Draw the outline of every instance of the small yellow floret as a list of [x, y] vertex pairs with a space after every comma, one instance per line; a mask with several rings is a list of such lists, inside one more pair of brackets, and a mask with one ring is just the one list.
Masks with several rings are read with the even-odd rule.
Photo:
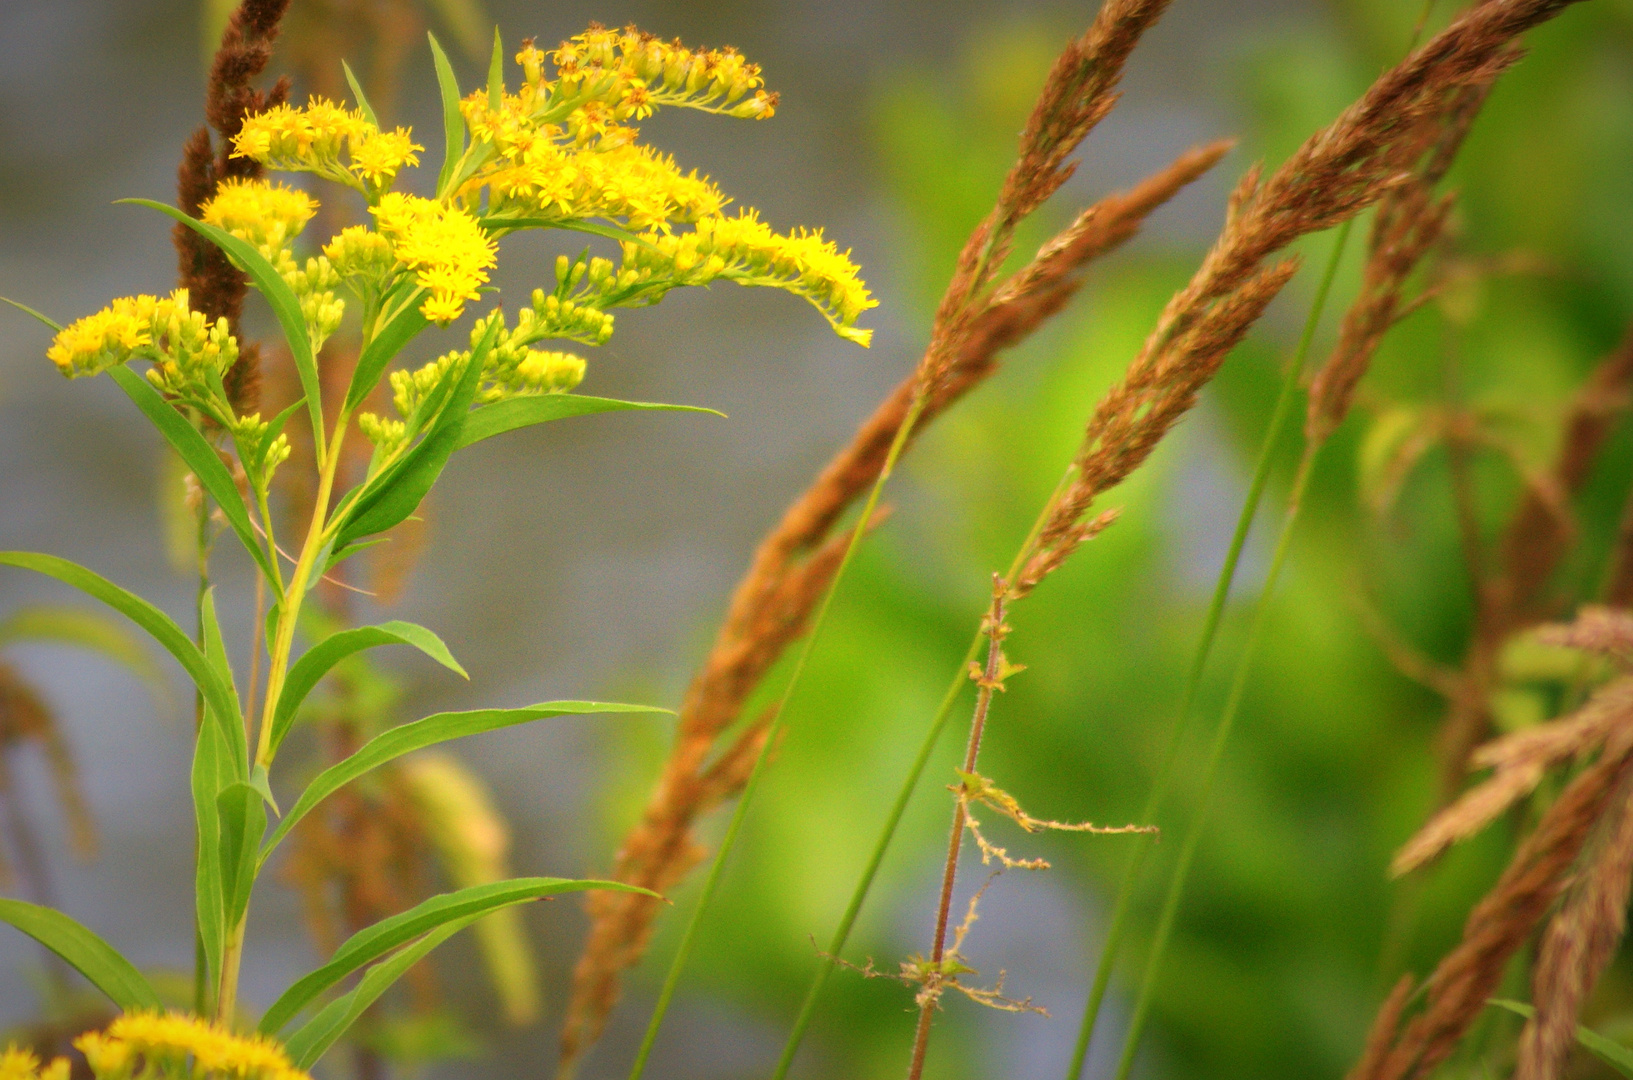
[[379, 230], [392, 241], [397, 260], [415, 273], [418, 283], [432, 294], [420, 309], [427, 319], [443, 325], [461, 315], [465, 302], [479, 297], [479, 287], [488, 281], [487, 270], [496, 263], [497, 246], [472, 216], [457, 208], [414, 196], [394, 192], [386, 194], [374, 210]]
[[127, 361], [135, 350], [151, 343], [153, 319], [158, 301], [153, 295], [115, 299], [107, 308], [75, 321], [58, 333], [46, 354], [66, 377], [70, 378], [97, 374]]
[[123, 1066], [139, 1055], [160, 1072], [167, 1072], [166, 1066], [200, 1076], [208, 1075], [243, 1080], [311, 1080], [306, 1073], [294, 1067], [280, 1044], [264, 1036], [237, 1036], [221, 1026], [181, 1013], [136, 1012], [120, 1016], [103, 1032], [82, 1036], [75, 1042], [99, 1074], [98, 1063]]
[[45, 1065], [32, 1051], [12, 1045], [0, 1053], [0, 1080], [69, 1080], [69, 1061], [60, 1057]]
[[203, 206], [201, 216], [206, 223], [215, 225], [252, 244], [265, 256], [274, 262], [276, 253], [286, 249], [317, 211], [318, 203], [304, 192], [263, 180], [229, 179], [219, 185], [216, 196]]

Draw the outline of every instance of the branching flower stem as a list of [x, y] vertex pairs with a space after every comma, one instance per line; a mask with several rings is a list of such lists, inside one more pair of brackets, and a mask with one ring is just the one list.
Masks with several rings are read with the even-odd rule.
[[[1168, 741], [1139, 821], [1154, 822], [1168, 797], [1180, 746], [1213, 648], [1238, 565], [1272, 470], [1276, 450], [1293, 419], [1299, 386], [1316, 330], [1352, 228], [1353, 218], [1341, 224], [1296, 348], [1283, 379], [1225, 559], [1218, 576], [1178, 706], [1170, 725]], [[1080, 1078], [1131, 911], [1134, 895], [1154, 839], [1148, 836], [1137, 837], [1120, 881], [1107, 934], [1066, 1075], [1068, 1080]]]
[[807, 631], [793, 669], [766, 727], [764, 738], [752, 769], [735, 806], [725, 834], [712, 862], [703, 886], [668, 972], [630, 1072], [630, 1080], [640, 1080], [666, 1013], [692, 951], [702, 919], [722, 877], [724, 865], [735, 842], [769, 756], [781, 730], [786, 707], [799, 682], [826, 619], [834, 596], [871, 522], [883, 490], [924, 409], [927, 399], [926, 387], [921, 383], [892, 441], [883, 464], [854, 527], [842, 557]]
[[[967, 670], [975, 660], [985, 636], [984, 628], [976, 630], [928, 727], [918, 751], [901, 786], [850, 899], [802, 1003], [771, 1080], [785, 1080], [827, 982], [845, 946], [909, 802], [949, 720], [957, 700], [968, 683]], [[1006, 575], [1006, 580], [1013, 580], [1032, 553], [1038, 535], [1077, 472], [1075, 464], [1068, 467], [1030, 529]]]
[[[941, 972], [957, 867], [966, 825], [967, 803], [961, 798], [956, 803], [937, 911], [929, 969], [931, 981], [925, 983], [907, 1080], [920, 1080], [923, 1071], [933, 1016], [938, 1009]], [[983, 627], [987, 642], [987, 657], [980, 681], [962, 771], [965, 776], [976, 772], [980, 747], [994, 689], [998, 687], [1003, 674], [1002, 642], [1006, 629], [1004, 622], [1009, 585], [1005, 579], [995, 576], [992, 604]]]

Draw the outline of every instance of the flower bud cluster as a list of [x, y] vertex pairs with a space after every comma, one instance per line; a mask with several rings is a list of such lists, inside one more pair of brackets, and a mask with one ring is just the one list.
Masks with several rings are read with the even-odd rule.
[[341, 283], [341, 277], [326, 255], [307, 259], [303, 268], [296, 268], [293, 259], [289, 258], [287, 268], [281, 267], [283, 278], [298, 298], [313, 350], [321, 349], [325, 341], [339, 326], [345, 310], [345, 302], [337, 298], [334, 291]]
[[214, 386], [239, 357], [238, 345], [224, 316], [212, 323], [201, 313], [189, 310], [187, 290], [181, 289], [155, 303], [151, 327], [151, 358], [154, 363], [147, 373], [148, 380], [164, 393], [176, 397], [208, 400], [215, 396]]
[[[528, 335], [528, 341], [550, 338], [578, 341], [590, 345], [602, 345], [612, 336], [615, 316], [590, 304], [555, 294], [547, 294], [541, 289], [534, 289], [531, 299], [533, 305], [518, 312], [516, 333]], [[564, 255], [557, 262], [558, 283], [570, 280], [573, 273], [567, 269], [569, 262]]]
[[424, 148], [414, 143], [407, 128], [383, 131], [365, 118], [360, 111], [349, 110], [320, 97], [312, 97], [303, 109], [283, 104], [246, 118], [240, 132], [234, 138], [234, 156], [246, 157], [283, 171], [307, 171], [361, 190], [373, 200], [388, 189], [403, 166], [419, 164], [416, 152]]

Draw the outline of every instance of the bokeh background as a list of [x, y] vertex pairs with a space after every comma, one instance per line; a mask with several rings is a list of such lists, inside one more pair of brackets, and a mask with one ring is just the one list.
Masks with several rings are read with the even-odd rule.
[[[561, 40], [593, 19], [745, 51], [784, 98], [769, 124], [661, 113], [647, 136], [779, 226], [821, 225], [855, 256], [880, 299], [871, 351], [842, 342], [793, 298], [723, 286], [621, 316], [615, 339], [591, 356], [588, 393], [712, 406], [730, 416], [626, 415], [574, 421], [489, 442], [455, 460], [433, 500], [422, 559], [390, 613], [437, 629], [472, 675], [469, 685], [404, 655], [381, 661], [404, 685], [400, 720], [442, 709], [579, 697], [676, 703], [758, 535], [914, 361], [958, 245], [989, 204], [1053, 52], [1092, 17], [1092, 5], [1042, 0], [740, 0], [534, 4], [485, 0], [507, 39]], [[1546, 462], [1560, 409], [1633, 312], [1633, 2], [1593, 0], [1532, 35], [1532, 55], [1499, 85], [1452, 179], [1463, 195], [1461, 249], [1524, 271], [1460, 285], [1455, 310], [1427, 309], [1389, 339], [1357, 413], [1325, 455], [1225, 771], [1139, 1067], [1142, 1076], [1339, 1076], [1353, 1059], [1380, 993], [1400, 970], [1427, 971], [1507, 856], [1508, 826], [1454, 854], [1405, 902], [1384, 875], [1389, 855], [1433, 805], [1436, 698], [1393, 671], [1361, 611], [1375, 608], [1399, 638], [1448, 663], [1458, 657], [1471, 610], [1442, 457], [1430, 453], [1384, 521], [1358, 505], [1358, 463], [1376, 418], [1455, 399], [1489, 410], [1532, 461]], [[748, 1077], [766, 1072], [893, 792], [988, 593], [1078, 439], [1084, 417], [1218, 229], [1228, 186], [1253, 159], [1279, 160], [1403, 52], [1421, 0], [1178, 0], [1131, 60], [1122, 104], [1088, 141], [1083, 165], [1032, 235], [1207, 138], [1237, 136], [1238, 150], [1097, 269], [1074, 307], [921, 441], [888, 495], [897, 509], [843, 587], [653, 1063], [657, 1077]], [[1197, 411], [1112, 502], [1124, 518], [1014, 613], [1010, 653], [1030, 666], [996, 707], [983, 770], [1044, 818], [1125, 822], [1142, 803], [1284, 362], [1315, 285], [1308, 269], [1230, 362]], [[9, 0], [0, 6], [0, 292], [68, 320], [125, 293], [168, 291], [175, 276], [166, 220], [114, 198], [171, 198], [180, 146], [201, 119], [203, 10], [192, 0]], [[146, 967], [186, 970], [192, 963], [187, 721], [179, 672], [167, 704], [118, 667], [78, 650], [20, 644], [4, 657], [43, 693], [71, 742], [103, 847], [93, 862], [70, 858], [43, 764], [22, 754], [12, 779], [45, 844], [59, 901]], [[0, 314], [0, 547], [50, 551], [82, 562], [185, 617], [193, 586], [165, 557], [161, 444], [107, 380], [67, 384], [43, 358], [47, 332], [24, 316]], [[950, 1000], [933, 1047], [933, 1076], [1059, 1076], [1068, 1058], [1124, 840], [1016, 836], [1056, 868], [996, 883], [967, 953], [1054, 1016], [1009, 1015]], [[551, 720], [457, 745], [510, 823], [516, 872], [575, 876], [604, 869], [654, 776], [671, 734], [661, 718]], [[479, 1057], [428, 1066], [431, 1076], [534, 1077], [553, 1067], [556, 1026], [584, 923], [573, 901], [526, 910], [547, 1004], [542, 1025], [504, 1030], [471, 943], [455, 940], [438, 960], [448, 1007], [480, 1041]], [[854, 939], [852, 958], [893, 962], [928, 945], [956, 735], [915, 802]], [[893, 1077], [906, 1064], [912, 992], [837, 973], [798, 1068], [805, 1077]], [[316, 959], [293, 892], [271, 883], [253, 908], [245, 995], [261, 1007]], [[694, 890], [682, 889], [585, 1077], [623, 1075]], [[1577, 582], [1596, 575], [1633, 466], [1633, 432], [1620, 430], [1584, 496]], [[1214, 719], [1266, 558], [1265, 525], [1255, 532], [1197, 716]], [[38, 1016], [39, 955], [11, 931], [0, 935], [0, 1025]], [[424, 134], [438, 129], [429, 55], [415, 29], [395, 114]], [[506, 294], [541, 283], [557, 248], [525, 240], [508, 249], [496, 282]], [[1517, 491], [1512, 469], [1491, 461], [1480, 471], [1481, 512], [1494, 530]], [[249, 619], [248, 574], [225, 544], [217, 561], [228, 619]], [[1633, 974], [1617, 969], [1592, 1007], [1606, 1031], [1633, 1011]], [[0, 576], [0, 612], [65, 596], [40, 579]], [[1126, 1009], [1129, 964], [1089, 1070], [1107, 1076]], [[295, 15], [316, 26], [334, 14], [322, 0], [294, 0]], [[1334, 308], [1355, 292], [1354, 257], [1340, 269]], [[1136, 958], [1155, 914], [1150, 896], [1137, 913]], [[1183, 793], [1164, 822], [1175, 833], [1193, 809]], [[486, 66], [455, 54], [468, 85]], [[1286, 459], [1267, 506], [1285, 494]]]

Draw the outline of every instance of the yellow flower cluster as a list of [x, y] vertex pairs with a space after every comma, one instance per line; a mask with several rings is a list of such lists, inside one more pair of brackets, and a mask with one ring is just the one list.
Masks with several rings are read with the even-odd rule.
[[201, 217], [204, 222], [218, 227], [249, 243], [275, 265], [281, 261], [280, 254], [287, 251], [295, 238], [316, 213], [318, 203], [304, 192], [262, 180], [231, 178], [220, 184], [214, 197], [201, 208]]
[[610, 107], [616, 120], [645, 118], [656, 106], [678, 105], [741, 117], [764, 119], [774, 115], [777, 97], [762, 90], [764, 83], [759, 66], [748, 62], [734, 49], [688, 50], [677, 41], [665, 42], [632, 26], [618, 32], [593, 23], [586, 32], [564, 42], [551, 54], [561, 86], [587, 92]]
[[641, 242], [623, 244], [623, 269], [613, 286], [621, 291], [639, 287], [648, 282], [663, 290], [678, 285], [704, 285], [720, 277], [745, 285], [776, 287], [806, 298], [822, 312], [839, 335], [865, 347], [871, 343], [871, 331], [854, 327], [858, 316], [876, 305], [848, 252], [841, 252], [818, 231], [801, 230], [788, 236], [775, 233], [750, 210], [733, 217], [716, 216], [699, 220], [693, 232], [681, 234], [650, 233]]
[[211, 324], [203, 314], [190, 310], [188, 290], [181, 289], [164, 298], [147, 295], [115, 299], [107, 308], [74, 322], [60, 331], [46, 355], [70, 378], [100, 373], [140, 355], [154, 361], [147, 377], [161, 390], [179, 397], [202, 391], [208, 393], [210, 377], [223, 375], [238, 358], [238, 346], [224, 317]]
[[69, 1080], [71, 1066], [67, 1058], [58, 1057], [46, 1065], [32, 1052], [12, 1045], [0, 1053], [0, 1080]]
[[379, 231], [392, 242], [397, 261], [415, 273], [419, 285], [431, 293], [420, 309], [427, 319], [444, 326], [462, 314], [465, 302], [479, 298], [479, 287], [488, 281], [487, 271], [496, 263], [497, 247], [478, 222], [463, 210], [419, 197], [395, 192], [387, 193], [373, 210]]
[[83, 1035], [74, 1041], [99, 1080], [154, 1080], [191, 1077], [218, 1077], [233, 1080], [311, 1080], [307, 1073], [295, 1068], [280, 1045], [268, 1038], [239, 1036], [218, 1025], [181, 1013], [135, 1012], [118, 1017], [105, 1031]]
[[303, 109], [284, 104], [247, 118], [234, 141], [234, 156], [247, 157], [284, 171], [309, 171], [356, 188], [373, 198], [389, 187], [402, 167], [419, 164], [416, 152], [424, 148], [412, 142], [410, 131], [400, 128], [385, 132], [366, 119], [360, 111], [349, 110], [320, 97], [312, 97]]
[[559, 147], [545, 139], [523, 154], [478, 175], [467, 187], [489, 187], [488, 219], [501, 228], [506, 217], [553, 220], [622, 219], [631, 229], [667, 231], [671, 222], [690, 223], [719, 212], [728, 200], [713, 183], [694, 172], [684, 174], [670, 157], [638, 144], [591, 150]]

